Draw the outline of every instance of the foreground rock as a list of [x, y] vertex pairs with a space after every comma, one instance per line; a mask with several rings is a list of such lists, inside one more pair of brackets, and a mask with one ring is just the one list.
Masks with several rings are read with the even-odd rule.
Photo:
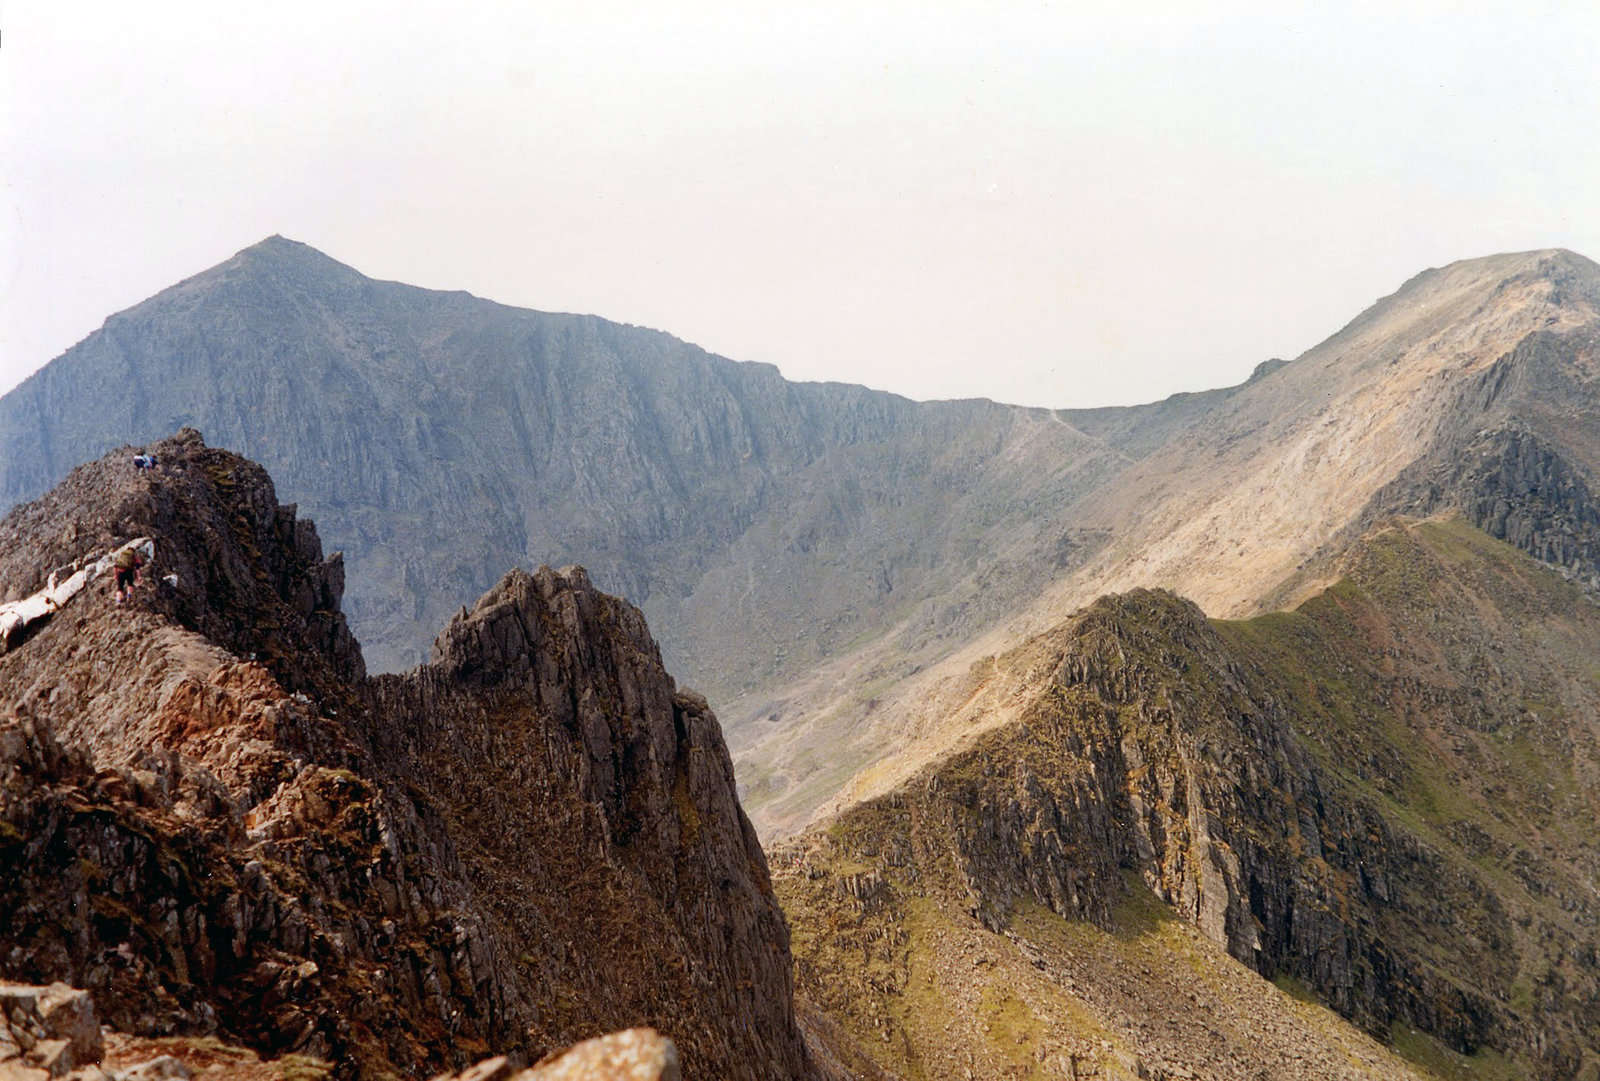
[[86, 992], [58, 983], [45, 987], [0, 983], [0, 1070], [7, 1063], [40, 1069], [50, 1077], [57, 1077], [101, 1061], [104, 1045], [92, 1001]]
[[672, 1042], [651, 1029], [633, 1029], [585, 1041], [529, 1069], [516, 1072], [505, 1057], [488, 1060], [458, 1074], [439, 1078], [434, 1081], [681, 1081], [678, 1053]]
[[631, 1030], [588, 1041], [522, 1075], [520, 1081], [680, 1081], [678, 1056], [672, 1043], [651, 1030]]
[[109, 1029], [102, 1033], [90, 994], [61, 983], [37, 986], [0, 982], [0, 1079], [7, 1081], [162, 1081], [169, 1078], [187, 1081], [202, 1071], [217, 1081], [317, 1081], [329, 1073], [328, 1064], [300, 1056], [289, 1056], [275, 1063], [263, 1063], [253, 1052], [215, 1039], [143, 1039]]
[[331, 1062], [341, 1076], [436, 1073], [500, 1052], [526, 1061], [603, 1032], [649, 1023], [674, 1040], [692, 1076], [809, 1077], [814, 1070], [793, 1016], [787, 933], [754, 835], [736, 802], [727, 751], [705, 701], [674, 686], [636, 609], [592, 589], [582, 571], [515, 573], [444, 632], [433, 665], [370, 683], [339, 608], [343, 561], [323, 557], [314, 527], [277, 503], [264, 471], [189, 434], [154, 446], [162, 471], [136, 474], [122, 452], [76, 471], [56, 492], [0, 521], [0, 581], [20, 596], [33, 595], [54, 572], [132, 537], [152, 537], [159, 562], [125, 607], [110, 604], [107, 583], [92, 583], [0, 655], [0, 953], [0, 976], [87, 988], [111, 1025], [140, 1039], [217, 1036], [271, 1057], [294, 1054]]

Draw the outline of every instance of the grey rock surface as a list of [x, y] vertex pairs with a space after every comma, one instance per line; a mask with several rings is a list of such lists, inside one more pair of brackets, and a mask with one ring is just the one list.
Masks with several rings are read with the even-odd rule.
[[145, 444], [187, 425], [261, 462], [350, 562], [349, 616], [376, 671], [394, 671], [425, 660], [436, 627], [513, 565], [583, 563], [603, 587], [642, 605], [670, 647], [670, 664], [719, 700], [808, 665], [864, 632], [881, 631], [887, 612], [939, 597], [946, 627], [1002, 605], [1024, 579], [960, 586], [974, 562], [1010, 533], [1052, 546], [1065, 530], [1054, 514], [1119, 460], [1049, 411], [982, 401], [920, 403], [850, 385], [789, 383], [770, 365], [732, 362], [658, 332], [584, 316], [539, 313], [367, 278], [304, 245], [273, 237], [123, 313], [0, 401], [0, 506], [39, 495], [78, 462], [122, 443]]

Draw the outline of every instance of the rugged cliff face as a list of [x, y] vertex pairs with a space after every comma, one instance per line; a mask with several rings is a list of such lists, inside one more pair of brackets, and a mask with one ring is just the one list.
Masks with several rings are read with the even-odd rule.
[[921, 403], [851, 385], [788, 383], [773, 367], [718, 358], [663, 333], [589, 317], [519, 310], [468, 296], [372, 280], [308, 247], [276, 236], [125, 312], [0, 401], [0, 507], [41, 494], [85, 454], [157, 438], [187, 424], [263, 463], [350, 560], [349, 612], [376, 670], [393, 671], [424, 661], [433, 636], [462, 600], [488, 590], [508, 566], [546, 561], [583, 563], [600, 584], [645, 608], [673, 663], [721, 702], [804, 671], [845, 644], [918, 613], [922, 638], [975, 625], [1030, 586], [1018, 569], [970, 580], [974, 554], [1012, 545], [1049, 552], [1067, 529], [1040, 524], [1120, 460], [1051, 413], [982, 401]]
[[1363, 528], [1388, 513], [1431, 514], [1445, 508], [1457, 509], [1471, 524], [1594, 588], [1600, 588], [1600, 505], [1593, 493], [1600, 462], [1600, 421], [1588, 404], [1600, 379], [1600, 336], [1592, 326], [1568, 333], [1533, 333], [1459, 390], [1451, 418], [1424, 454], [1375, 495], [1359, 522]]
[[1314, 593], [1344, 545], [1384, 515], [1455, 508], [1542, 558], [1582, 563], [1594, 525], [1574, 509], [1600, 481], [1596, 328], [1600, 323], [1600, 266], [1560, 250], [1490, 256], [1423, 272], [1291, 363], [1264, 363], [1243, 385], [1126, 409], [1051, 411], [977, 402], [917, 403], [858, 387], [787, 383], [773, 368], [718, 358], [668, 336], [591, 317], [546, 314], [369, 279], [305, 246], [275, 237], [121, 314], [0, 401], [0, 504], [40, 493], [84, 452], [195, 425], [260, 459], [349, 559], [348, 611], [375, 671], [420, 663], [438, 627], [512, 565], [572, 561], [646, 610], [672, 667], [720, 704], [751, 812], [768, 834], [801, 827], [821, 805], [912, 737], [924, 738], [962, 697], [972, 663], [1052, 626], [1103, 592], [1168, 587], [1215, 615], [1247, 616]]
[[771, 893], [764, 858], [734, 797], [730, 763], [715, 719], [699, 697], [677, 691], [637, 610], [593, 590], [581, 571], [514, 573], [444, 632], [434, 665], [370, 683], [338, 607], [342, 560], [323, 558], [314, 528], [278, 504], [263, 470], [188, 433], [151, 447], [162, 470], [136, 473], [125, 451], [79, 469], [51, 495], [0, 522], [0, 582], [20, 596], [120, 540], [151, 536], [157, 559], [128, 605], [116, 606], [98, 582], [0, 653], [0, 912], [0, 976], [32, 982], [64, 981], [90, 990], [110, 1023], [133, 1034], [219, 1033], [266, 1053], [299, 1052], [333, 1060], [345, 1075], [422, 1074], [503, 1051], [528, 1057], [628, 1024], [649, 1023], [676, 1040], [689, 1075], [791, 1078], [814, 1070], [793, 1018], [786, 927]]
[[[993, 730], [887, 796], [859, 805], [779, 856], [781, 888], [797, 927], [800, 988], [863, 1031], [888, 1031], [889, 1065], [905, 1069], [961, 1050], [902, 1011], [930, 927], [955, 935], [967, 921], [1005, 938], [985, 951], [1020, 952], [1048, 975], [1083, 967], [1086, 944], [1041, 914], [1110, 932], [1129, 927], [1117, 914], [1145, 889], [1244, 966], [1304, 989], [1379, 1036], [1422, 1030], [1461, 1054], [1504, 1056], [1530, 1077], [1594, 1076], [1600, 1065], [1592, 1034], [1600, 1029], [1600, 912], [1593, 899], [1600, 854], [1592, 833], [1600, 762], [1599, 687], [1588, 658], [1600, 643], [1600, 615], [1574, 586], [1457, 520], [1381, 527], [1348, 557], [1343, 580], [1296, 611], [1239, 623], [1209, 623], [1192, 603], [1159, 591], [1108, 598], [995, 663], [991, 680], [1010, 679], [1030, 697], [1018, 721]], [[1151, 1032], [1126, 1023], [1128, 1005], [1063, 977], [1018, 1008], [1044, 1017], [1052, 994], [1076, 1000], [1133, 1053], [1209, 1076], [1250, 1076], [1249, 1050], [1163, 1018]], [[869, 990], [843, 959], [857, 947], [875, 960], [881, 981]]]
[[443, 631], [432, 663], [409, 675], [380, 677], [373, 686], [373, 746], [390, 774], [440, 816], [503, 950], [520, 960], [513, 1009], [551, 1045], [644, 1021], [673, 1036], [695, 1076], [804, 1076], [810, 1067], [794, 1032], [787, 925], [773, 898], [764, 855], [735, 797], [732, 766], [718, 726], [703, 697], [673, 688], [638, 610], [592, 589], [581, 568], [534, 575], [516, 570]]

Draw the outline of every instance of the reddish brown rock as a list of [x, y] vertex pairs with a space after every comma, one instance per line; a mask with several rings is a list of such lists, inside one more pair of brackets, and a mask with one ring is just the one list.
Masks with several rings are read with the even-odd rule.
[[814, 1073], [793, 1016], [787, 934], [754, 833], [735, 800], [731, 765], [716, 721], [702, 698], [676, 689], [637, 610], [592, 588], [581, 570], [515, 572], [441, 635], [435, 663], [407, 676], [368, 681], [339, 609], [342, 564], [323, 557], [313, 528], [277, 504], [264, 471], [187, 433], [152, 448], [164, 465], [160, 474], [134, 473], [121, 452], [77, 470], [58, 490], [0, 521], [0, 585], [28, 596], [54, 572], [136, 535], [152, 537], [158, 561], [127, 605], [117, 606], [92, 585], [0, 655], [0, 912], [0, 976], [86, 987], [114, 1026], [142, 1037], [216, 1034], [270, 1056], [292, 1053], [330, 1060], [344, 1077], [457, 1068], [497, 1051], [527, 1060], [601, 1033], [648, 1022], [673, 1039], [696, 1076], [794, 1078]]

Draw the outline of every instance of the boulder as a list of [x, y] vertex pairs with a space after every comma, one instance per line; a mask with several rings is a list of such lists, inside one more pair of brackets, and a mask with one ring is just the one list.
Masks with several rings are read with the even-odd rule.
[[[78, 1068], [98, 1062], [103, 1054], [102, 1036], [90, 994], [58, 982], [45, 987], [0, 982], [0, 1068], [38, 1072], [52, 1078], [61, 1077]], [[10, 1078], [8, 1074], [0, 1073], [0, 1078]]]
[[671, 1040], [648, 1028], [635, 1028], [585, 1041], [519, 1075], [515, 1081], [679, 1081], [681, 1077], [676, 1047]]

